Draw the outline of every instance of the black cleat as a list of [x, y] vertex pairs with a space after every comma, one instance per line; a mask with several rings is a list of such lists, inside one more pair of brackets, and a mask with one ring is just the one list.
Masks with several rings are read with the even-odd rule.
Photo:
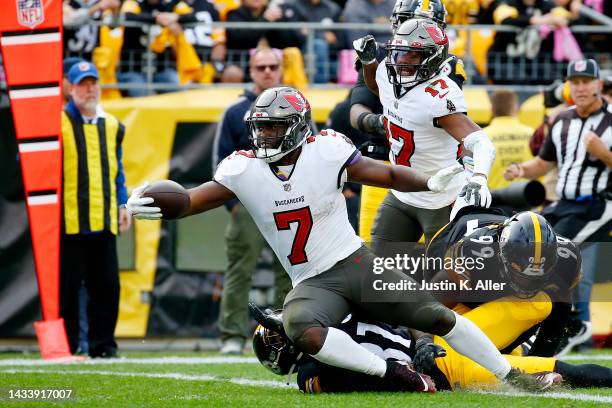
[[417, 392], [426, 392], [435, 393], [436, 391], [435, 385], [431, 378], [427, 375], [419, 373], [413, 369], [409, 363], [400, 361], [387, 360], [387, 369], [384, 378], [395, 384], [400, 389], [404, 391]]

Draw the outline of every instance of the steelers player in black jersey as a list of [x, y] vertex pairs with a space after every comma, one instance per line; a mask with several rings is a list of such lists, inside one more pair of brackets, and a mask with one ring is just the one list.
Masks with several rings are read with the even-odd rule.
[[[500, 384], [496, 378], [479, 365], [449, 349], [444, 350], [438, 343], [441, 339], [404, 328], [390, 326], [381, 322], [372, 322], [353, 315], [348, 315], [338, 328], [348, 334], [355, 341], [386, 360], [395, 360], [397, 364], [410, 364], [414, 369], [431, 377], [437, 390], [451, 390], [494, 387]], [[276, 375], [288, 376], [297, 372], [297, 384], [301, 392], [308, 393], [374, 391], [399, 392], [404, 391], [400, 385], [375, 376], [371, 376], [323, 364], [303, 353], [293, 345], [283, 332], [282, 318], [279, 314], [268, 311], [263, 312], [250, 303], [251, 312], [260, 324], [255, 331], [253, 339], [253, 349], [261, 364]], [[563, 384], [578, 387], [612, 387], [612, 369], [594, 364], [572, 365], [551, 358], [512, 356], [505, 356], [513, 366], [530, 373], [540, 373], [539, 375], [548, 377], [550, 386], [555, 385], [561, 378], [556, 373], [563, 377]], [[470, 318], [470, 312], [465, 316]]]
[[[442, 269], [428, 269], [426, 279], [432, 283], [451, 282], [451, 290], [433, 292], [447, 306], [461, 314], [471, 311], [474, 321], [503, 353], [510, 353], [540, 329], [528, 355], [554, 356], [563, 338], [571, 307], [571, 292], [580, 279], [581, 259], [579, 248], [569, 240], [555, 233], [543, 217], [530, 211], [521, 212], [509, 218], [496, 208], [485, 209], [467, 206], [459, 211], [453, 220], [436, 234], [427, 248], [426, 256], [428, 260], [443, 258], [446, 262]], [[472, 268], [466, 267], [469, 258], [474, 260]]]
[[[389, 147], [383, 123], [382, 105], [377, 95], [371, 92], [365, 82], [361, 62], [357, 59], [355, 68], [358, 72], [358, 78], [349, 95], [350, 101], [350, 124], [362, 133], [372, 136], [359, 149], [364, 156], [379, 160], [389, 161]], [[432, 0], [425, 2], [421, 0], [396, 0], [390, 21], [393, 34], [403, 22], [415, 18], [425, 18], [433, 21], [442, 29], [446, 28], [446, 10], [441, 0]], [[378, 209], [387, 193], [388, 189], [369, 186], [362, 186], [359, 222], [359, 235], [366, 242], [370, 242], [372, 224]], [[467, 77], [462, 60], [450, 54], [448, 59], [441, 70], [461, 88]], [[376, 58], [379, 63], [387, 56], [386, 44], [378, 44]]]

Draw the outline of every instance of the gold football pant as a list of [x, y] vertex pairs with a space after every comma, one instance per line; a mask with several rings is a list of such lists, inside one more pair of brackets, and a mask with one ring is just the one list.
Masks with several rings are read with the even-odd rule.
[[[472, 310], [461, 304], [454, 309], [457, 313], [462, 314], [476, 324], [492, 341], [498, 349], [504, 349], [523, 333], [546, 318], [552, 310], [552, 303], [549, 296], [543, 292], [539, 292], [534, 298], [528, 300], [506, 297], [493, 302], [486, 303]], [[436, 359], [437, 366], [445, 376], [453, 389], [460, 388], [495, 386], [500, 383], [494, 375], [476, 363], [456, 352], [440, 337], [434, 337], [434, 342], [445, 348], [447, 352], [446, 357]], [[555, 358], [527, 357], [511, 355], [504, 356], [510, 361], [512, 366], [528, 373], [554, 370]]]
[[371, 241], [371, 229], [379, 207], [388, 192], [388, 189], [363, 185], [361, 193], [361, 199], [359, 221], [359, 236], [369, 245]]

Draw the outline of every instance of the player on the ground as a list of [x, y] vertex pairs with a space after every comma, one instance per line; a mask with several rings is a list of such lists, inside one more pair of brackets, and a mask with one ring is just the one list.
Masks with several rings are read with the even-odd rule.
[[[429, 336], [403, 328], [394, 328], [384, 323], [365, 320], [354, 315], [348, 315], [337, 328], [350, 336], [356, 342], [386, 360], [392, 359], [414, 364], [415, 369], [428, 374], [433, 379], [438, 390], [454, 390], [474, 388], [478, 389], [495, 387], [500, 384], [499, 380], [474, 362], [458, 354], [449, 347], [443, 348], [441, 339]], [[281, 317], [275, 313], [261, 311], [251, 303], [250, 308], [255, 318], [260, 324], [255, 331], [253, 339], [253, 346], [256, 356], [262, 365], [274, 373], [280, 375], [289, 375], [297, 372], [297, 383], [300, 391], [307, 393], [371, 391], [403, 391], [394, 384], [377, 377], [364, 375], [330, 366], [309, 357], [300, 351], [283, 333]], [[541, 376], [551, 387], [558, 384], [560, 378], [549, 372], [553, 371], [562, 375], [564, 384], [575, 387], [612, 387], [612, 369], [594, 364], [571, 365], [553, 358], [529, 357], [506, 355], [505, 358], [521, 370]], [[465, 316], [471, 319], [470, 312]]]
[[[435, 296], [447, 306], [459, 312], [474, 309], [472, 315], [477, 317], [476, 324], [485, 331], [502, 352], [509, 352], [528, 339], [539, 329], [538, 335], [530, 350], [528, 355], [553, 356], [565, 334], [564, 329], [570, 314], [572, 290], [580, 278], [581, 258], [579, 249], [573, 242], [555, 233], [550, 225], [542, 216], [530, 211], [522, 212], [508, 218], [500, 210], [493, 208], [488, 209], [466, 206], [458, 212], [456, 218], [444, 227], [434, 236], [427, 249], [426, 256], [431, 259], [442, 258], [448, 260], [446, 267], [428, 270], [427, 279], [431, 282], [455, 282], [455, 290], [433, 292]], [[467, 267], [465, 260], [469, 258], [481, 260]], [[459, 270], [453, 267], [456, 260], [463, 260]], [[500, 327], [500, 330], [488, 330], [490, 326]]]
[[[359, 147], [364, 155], [371, 158], [386, 161], [389, 157], [389, 146], [383, 121], [382, 106], [378, 97], [369, 90], [364, 80], [361, 62], [357, 59], [356, 66], [358, 73], [358, 78], [350, 93], [350, 122], [353, 127], [363, 133], [371, 135], [371, 139]], [[441, 0], [397, 0], [390, 19], [393, 35], [402, 23], [412, 18], [424, 18], [435, 22], [441, 29], [445, 29], [446, 10]], [[378, 209], [388, 191], [387, 189], [363, 186], [361, 196], [359, 222], [359, 236], [369, 243], [371, 239], [371, 228]], [[442, 67], [442, 71], [461, 88], [467, 77], [461, 59], [449, 54], [449, 57]], [[379, 44], [376, 58], [379, 63], [386, 57], [386, 44]]]
[[[238, 198], [248, 211], [292, 279], [293, 289], [285, 299], [283, 320], [287, 335], [303, 351], [326, 364], [380, 377], [412, 391], [435, 391], [429, 377], [417, 373], [408, 366], [384, 360], [355, 343], [347, 334], [334, 328], [349, 312], [360, 312], [373, 319], [408, 326], [441, 336], [460, 353], [472, 359], [500, 378], [511, 380], [527, 377], [516, 373], [491, 342], [474, 324], [441, 305], [426, 291], [394, 291], [378, 292], [373, 289], [374, 280], [395, 285], [410, 279], [396, 269], [388, 269], [378, 274], [373, 273], [374, 255], [355, 234], [348, 220], [341, 185], [347, 181], [393, 188], [399, 191], [442, 191], [461, 167], [456, 165], [442, 170], [429, 178], [416, 170], [401, 166], [390, 166], [362, 157], [348, 138], [329, 130], [313, 135], [310, 126], [311, 110], [308, 102], [299, 91], [288, 87], [266, 89], [255, 102], [247, 122], [255, 150], [234, 152], [220, 163], [212, 181], [190, 190], [190, 207], [184, 216], [200, 213], [219, 206], [230, 199]], [[142, 189], [134, 190], [127, 206], [136, 217], [157, 219], [163, 216], [151, 197], [142, 197]], [[538, 383], [539, 378], [527, 378]]]
[[413, 19], [404, 22], [397, 30], [392, 40], [387, 45], [387, 56], [380, 65], [376, 60], [377, 46], [373, 37], [365, 37], [355, 41], [354, 46], [364, 67], [365, 80], [369, 88], [379, 96], [384, 109], [384, 123], [391, 149], [389, 159], [394, 164], [413, 167], [430, 175], [456, 160], [461, 147], [471, 152], [473, 161], [473, 174], [458, 174], [448, 189], [441, 193], [391, 191], [386, 197], [378, 212], [372, 231], [372, 246], [376, 253], [382, 253], [386, 244], [393, 242], [416, 242], [423, 232], [427, 243], [436, 231], [447, 222], [451, 207], [458, 194], [477, 206], [488, 207], [491, 201], [491, 196], [487, 186], [487, 177], [495, 156], [495, 148], [485, 133], [466, 115], [467, 109], [461, 88], [442, 71], [448, 58], [448, 39], [445, 33], [437, 24], [425, 19]]

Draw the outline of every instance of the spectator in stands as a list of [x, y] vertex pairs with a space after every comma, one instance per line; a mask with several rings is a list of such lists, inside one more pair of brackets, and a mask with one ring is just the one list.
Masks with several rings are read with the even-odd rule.
[[216, 8], [219, 13], [221, 21], [226, 21], [228, 12], [237, 8], [241, 5], [241, 0], [212, 0], [212, 1]]
[[[612, 193], [609, 188], [612, 183], [612, 128], [610, 124], [612, 120], [612, 109], [602, 96], [603, 83], [600, 79], [598, 64], [592, 59], [572, 61], [566, 73], [570, 83], [570, 95], [576, 106], [565, 110], [558, 114], [540, 151], [538, 157], [526, 162], [516, 163], [507, 168], [504, 176], [509, 180], [521, 177], [532, 179], [544, 175], [557, 163], [559, 174], [556, 190], [559, 197], [559, 201], [543, 210], [542, 214], [551, 224], [557, 233], [578, 243], [589, 242], [596, 242], [609, 234], [612, 227]], [[586, 255], [585, 251], [593, 250], [593, 246], [583, 247], [583, 276], [578, 288], [578, 296], [576, 304], [581, 320], [568, 344], [569, 349], [574, 345], [589, 340], [592, 332], [588, 308], [591, 288], [594, 280], [595, 265], [592, 261], [597, 258], [592, 254]]]
[[[315, 32], [314, 49], [316, 57], [316, 72], [312, 81], [315, 83], [325, 83], [329, 82], [331, 78], [336, 76], [336, 56], [338, 51], [347, 47], [344, 40], [344, 31], [329, 31], [318, 30]], [[298, 21], [328, 24], [332, 28], [334, 22], [338, 22], [342, 11], [338, 5], [330, 0], [291, 0], [287, 3], [296, 11], [296, 18]]]
[[493, 92], [490, 97], [493, 117], [489, 125], [482, 130], [490, 137], [496, 148], [496, 159], [490, 172], [488, 180], [491, 189], [498, 189], [506, 187], [511, 183], [503, 179], [504, 170], [512, 163], [523, 162], [529, 160], [533, 157], [529, 149], [529, 140], [534, 131], [532, 128], [521, 123], [516, 116], [518, 111], [518, 97], [514, 91], [507, 89], [500, 89]]
[[[395, 0], [348, 0], [341, 16], [341, 21], [352, 23], [376, 23], [389, 25], [389, 17], [392, 13], [395, 4]], [[350, 44], [354, 40], [369, 34], [374, 35], [378, 43], [386, 43], [391, 37], [391, 32], [388, 30], [375, 32], [368, 30], [349, 30], [347, 33], [347, 40]]]
[[[302, 47], [305, 41], [305, 37], [300, 30], [280, 30], [258, 29], [227, 29], [227, 46], [229, 50], [246, 50], [257, 48], [260, 41], [264, 38], [270, 48]], [[295, 12], [289, 5], [285, 4], [276, 5], [268, 4], [268, 0], [243, 0], [241, 7], [231, 11], [227, 15], [227, 22], [241, 22], [247, 25], [251, 22], [297, 22]]]
[[[265, 241], [247, 210], [235, 199], [225, 204], [231, 215], [225, 238], [229, 265], [225, 275], [224, 286], [219, 315], [219, 326], [222, 342], [221, 353], [226, 354], [241, 354], [247, 337], [251, 336], [248, 323], [248, 302], [252, 276]], [[227, 108], [219, 122], [215, 139], [213, 164], [216, 165], [235, 150], [251, 150], [252, 146], [245, 121], [253, 103], [259, 94], [267, 89], [281, 84], [281, 68], [282, 60], [272, 48], [256, 49], [250, 59], [250, 75], [253, 81], [253, 86], [247, 89], [238, 101]], [[292, 284], [282, 266], [275, 257], [274, 261], [275, 283], [275, 296], [274, 307], [278, 309], [282, 308], [284, 299]]]
[[489, 77], [493, 82], [511, 84], [519, 81], [524, 84], [549, 83], [562, 75], [563, 65], [558, 64], [555, 71], [550, 69], [554, 44], [554, 35], [547, 35], [543, 40], [541, 36], [540, 27], [547, 26], [552, 30], [565, 27], [569, 24], [569, 17], [551, 12], [553, 4], [544, 0], [502, 0], [494, 7], [493, 14], [495, 24], [517, 27], [522, 29], [520, 33], [506, 32], [497, 32], [493, 43], [488, 53], [488, 71]]
[[125, 208], [127, 193], [121, 158], [122, 154], [121, 145], [125, 131], [123, 125], [113, 116], [103, 111], [99, 103], [100, 95], [99, 75], [95, 67], [90, 62], [81, 62], [74, 65], [68, 73], [71, 98], [62, 114], [63, 160], [63, 193], [60, 286], [60, 314], [64, 319], [71, 352], [77, 351], [79, 335], [79, 301], [78, 292], [84, 279], [89, 298], [88, 313], [89, 329], [88, 333], [89, 353], [91, 357], [111, 358], [117, 356], [117, 345], [114, 338], [114, 333], [118, 315], [120, 289], [116, 243], [116, 235], [129, 229], [132, 220]]
[[244, 74], [243, 70], [239, 67], [235, 65], [228, 65], [224, 70], [221, 76], [221, 83], [240, 83], [244, 82]]
[[120, 4], [120, 0], [102, 0], [98, 1], [78, 0], [65, 0], [63, 4], [63, 20], [64, 32], [63, 36], [64, 46], [64, 51], [66, 56], [77, 56], [91, 61], [93, 51], [99, 44], [99, 34], [100, 26], [91, 24], [91, 20], [101, 21], [104, 14], [109, 13], [116, 14], [119, 10]]
[[[125, 21], [142, 23], [141, 27], [125, 27], [120, 69], [117, 78], [119, 82], [142, 86], [128, 89], [127, 94], [131, 96], [144, 96], [148, 93], [145, 87], [147, 80], [147, 50], [149, 46], [149, 30], [154, 37], [162, 42], [173, 34], [178, 35], [181, 30], [176, 24], [170, 24], [162, 28], [153, 24], [162, 24], [167, 21], [157, 21], [157, 16], [163, 13], [174, 13], [178, 2], [174, 0], [168, 2], [156, 0], [126, 0], [122, 5], [121, 11]], [[179, 85], [179, 78], [175, 67], [176, 61], [172, 49], [164, 46], [161, 51], [155, 53], [154, 72], [152, 76], [154, 82]]]

